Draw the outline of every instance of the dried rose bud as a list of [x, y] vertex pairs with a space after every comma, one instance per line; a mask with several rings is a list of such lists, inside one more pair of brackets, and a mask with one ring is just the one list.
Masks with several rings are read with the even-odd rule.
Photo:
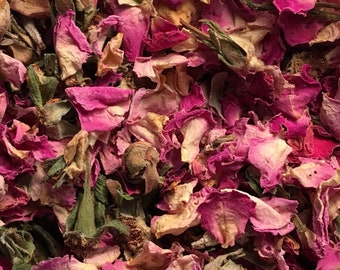
[[160, 178], [156, 167], [159, 160], [159, 154], [155, 148], [149, 143], [140, 141], [133, 143], [125, 150], [124, 157], [124, 164], [130, 178], [129, 180], [129, 184], [138, 184], [144, 181], [144, 193], [146, 194], [150, 192], [154, 189], [158, 187]]
[[0, 0], [0, 39], [2, 38], [5, 33], [6, 33], [10, 26], [11, 21], [10, 20], [10, 8], [9, 3], [5, 0]]

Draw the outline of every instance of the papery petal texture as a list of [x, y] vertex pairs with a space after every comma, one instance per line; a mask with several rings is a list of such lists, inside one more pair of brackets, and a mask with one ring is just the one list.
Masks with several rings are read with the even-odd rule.
[[273, 3], [277, 9], [281, 12], [284, 10], [288, 10], [296, 14], [303, 14], [308, 11], [314, 8], [316, 1], [317, 0], [299, 0], [293, 1], [295, 0], [274, 0]]
[[82, 31], [77, 27], [73, 19], [75, 12], [69, 9], [65, 14], [58, 16], [56, 24], [54, 28], [54, 40], [55, 50], [58, 57], [59, 63], [61, 70], [61, 77], [63, 80], [73, 75], [80, 70], [92, 51], [86, 37]]
[[250, 218], [250, 221], [254, 227], [254, 230], [258, 232], [266, 232], [270, 233], [274, 235], [284, 235], [293, 230], [295, 225], [290, 221], [292, 216], [297, 213], [296, 209], [298, 205], [298, 201], [285, 199], [286, 198], [272, 197], [268, 197], [258, 198], [247, 193], [242, 191], [230, 189], [223, 189], [222, 192], [238, 192], [247, 196], [255, 203], [255, 211]]
[[119, 16], [119, 22], [117, 26], [117, 30], [123, 34], [123, 38], [122, 45], [126, 57], [129, 61], [134, 62], [135, 58], [140, 56], [142, 51], [143, 44], [143, 40], [146, 36], [149, 28], [150, 22], [150, 15], [151, 7], [139, 8], [141, 7], [131, 7], [127, 8], [121, 7], [115, 10], [115, 15]]
[[201, 221], [202, 227], [212, 234], [221, 245], [225, 248], [236, 245], [235, 244], [236, 239], [245, 232], [245, 228], [250, 216], [254, 214], [256, 204], [247, 196], [241, 193], [231, 191], [226, 193], [216, 192], [210, 193], [206, 201], [199, 206], [197, 210], [201, 215]]
[[66, 89], [66, 92], [71, 102], [79, 114], [79, 118], [82, 128], [88, 132], [95, 131], [110, 131], [119, 126], [124, 119], [124, 115], [128, 112], [130, 103], [130, 97], [134, 91], [112, 87], [103, 87], [71, 87]]
[[261, 175], [260, 180], [261, 187], [265, 188], [265, 190], [269, 190], [279, 184], [281, 180], [281, 174], [283, 171], [283, 166], [285, 165], [288, 155], [292, 152], [292, 148], [283, 140], [277, 137], [270, 139], [259, 139], [255, 138], [250, 141], [250, 146], [248, 156], [248, 161], [260, 170]]
[[57, 270], [61, 269], [80, 270], [95, 270], [97, 269], [96, 265], [83, 263], [74, 258], [73, 256], [66, 255], [63, 257], [55, 257], [45, 261], [40, 262], [39, 265], [35, 266], [32, 267], [32, 270]]
[[322, 104], [320, 110], [320, 119], [323, 125], [329, 129], [337, 140], [339, 141], [340, 139], [340, 126], [339, 128], [338, 120], [340, 116], [340, 100], [333, 98], [326, 94], [323, 94], [323, 99]]
[[0, 52], [0, 75], [6, 80], [12, 83], [13, 83], [14, 86], [19, 88], [24, 81], [26, 76], [27, 70], [23, 63], [16, 59], [8, 55], [1, 51]]

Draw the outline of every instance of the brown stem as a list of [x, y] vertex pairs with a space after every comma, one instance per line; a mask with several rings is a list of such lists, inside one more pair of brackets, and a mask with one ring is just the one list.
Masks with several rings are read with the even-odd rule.
[[183, 27], [188, 29], [195, 33], [199, 38], [204, 39], [208, 39], [210, 38], [208, 34], [204, 33], [204, 32], [188, 23], [181, 19], [180, 18], [180, 22], [183, 26]]

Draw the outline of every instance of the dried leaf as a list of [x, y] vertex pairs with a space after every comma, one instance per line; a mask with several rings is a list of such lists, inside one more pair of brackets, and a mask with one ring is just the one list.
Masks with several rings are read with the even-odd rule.
[[53, 98], [55, 91], [57, 87], [58, 81], [55, 77], [50, 77], [44, 76], [43, 72], [37, 65], [33, 64], [27, 68], [28, 82], [29, 82], [28, 86], [30, 90], [30, 96], [32, 100], [37, 107], [41, 109], [47, 101]]

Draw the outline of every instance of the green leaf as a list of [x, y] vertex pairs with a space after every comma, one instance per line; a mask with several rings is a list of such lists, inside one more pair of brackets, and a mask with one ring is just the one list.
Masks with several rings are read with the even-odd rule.
[[127, 225], [121, 221], [116, 219], [115, 219], [108, 222], [104, 225], [99, 228], [98, 231], [98, 232], [102, 232], [105, 228], [113, 229], [119, 233], [124, 235], [129, 236], [130, 232], [130, 231]]
[[253, 190], [257, 195], [259, 197], [263, 197], [263, 190], [260, 185], [259, 175], [260, 176], [258, 169], [252, 166], [251, 166], [247, 168], [245, 172], [245, 177], [248, 181], [247, 182], [248, 184]]
[[47, 172], [47, 176], [51, 177], [59, 173], [66, 167], [66, 163], [63, 157], [64, 156], [60, 156], [56, 158], [55, 161], [52, 166], [51, 166]]
[[30, 91], [29, 93], [30, 97], [34, 103], [34, 104], [40, 108], [44, 107], [43, 106], [43, 103], [40, 91], [40, 86], [39, 78], [37, 74], [33, 65], [30, 65], [27, 69], [27, 74], [29, 79], [28, 84]]
[[123, 199], [129, 201], [131, 201], [135, 199], [134, 197], [126, 193], [122, 192], [119, 190], [117, 190], [117, 192], [122, 198]]
[[39, 251], [42, 255], [47, 254], [40, 259], [37, 261], [44, 260], [45, 260], [52, 256], [55, 257], [61, 256], [63, 251], [61, 245], [53, 238], [49, 232], [48, 232], [42, 227], [34, 223], [23, 223], [19, 228], [25, 231], [26, 231], [30, 232], [34, 239], [34, 242], [36, 246], [36, 251]]
[[105, 205], [109, 205], [110, 203], [109, 197], [110, 195], [109, 191], [107, 187], [106, 182], [107, 180], [105, 176], [101, 175], [99, 175], [96, 181], [94, 189], [94, 193], [95, 199]]
[[46, 102], [50, 99], [53, 98], [58, 82], [57, 78], [49, 76], [44, 76], [42, 71], [37, 64], [32, 64], [27, 68], [28, 82], [29, 94], [31, 99], [37, 107], [41, 109]]
[[106, 208], [104, 204], [98, 201], [95, 201], [95, 223], [97, 227], [100, 227], [104, 225], [105, 223], [105, 210]]

